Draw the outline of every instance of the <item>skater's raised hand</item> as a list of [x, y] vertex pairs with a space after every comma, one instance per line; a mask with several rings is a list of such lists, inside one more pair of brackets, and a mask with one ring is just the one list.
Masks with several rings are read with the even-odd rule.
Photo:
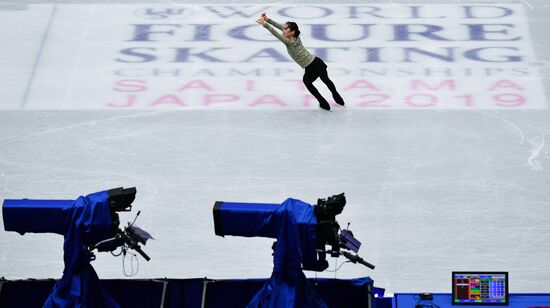
[[[263, 25], [266, 21], [267, 23], [267, 15], [264, 11], [263, 14], [262, 12], [259, 18], [256, 22], [258, 22], [258, 23]], [[262, 21], [264, 22], [261, 22]]]

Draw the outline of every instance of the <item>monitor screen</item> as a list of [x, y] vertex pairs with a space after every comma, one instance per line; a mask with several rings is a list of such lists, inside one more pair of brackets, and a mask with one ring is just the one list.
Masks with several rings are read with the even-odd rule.
[[508, 284], [508, 272], [452, 272], [452, 305], [508, 305], [509, 301]]

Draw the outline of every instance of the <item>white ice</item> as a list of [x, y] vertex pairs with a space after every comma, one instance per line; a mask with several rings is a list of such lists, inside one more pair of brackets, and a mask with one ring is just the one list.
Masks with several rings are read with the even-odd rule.
[[[272, 271], [271, 239], [215, 236], [212, 215], [214, 201], [280, 203], [290, 196], [314, 204], [317, 199], [345, 191], [348, 203], [338, 219], [342, 227], [351, 222], [350, 228], [363, 244], [359, 254], [377, 267], [374, 271], [347, 263], [338, 272], [306, 273], [310, 276], [348, 278], [368, 276], [389, 292], [449, 292], [452, 270], [509, 271], [511, 292], [550, 292], [550, 205], [550, 157], [549, 153], [550, 115], [548, 108], [550, 45], [550, 6], [544, 1], [483, 1], [487, 4], [517, 8], [521, 18], [505, 22], [518, 26], [506, 34], [502, 28], [492, 28], [491, 38], [522, 35], [520, 42], [504, 42], [525, 52], [528, 61], [517, 65], [530, 74], [499, 76], [522, 85], [529, 103], [514, 108], [517, 96], [501, 97], [504, 105], [492, 105], [489, 86], [494, 76], [450, 77], [475, 87], [472, 93], [484, 97], [479, 106], [449, 106], [451, 97], [465, 95], [464, 89], [445, 93], [438, 106], [415, 108], [411, 106], [362, 108], [350, 90], [347, 110], [336, 107], [328, 113], [302, 101], [303, 90], [283, 80], [301, 80], [301, 70], [293, 63], [282, 63], [280, 67], [291, 70], [285, 76], [236, 77], [222, 76], [142, 78], [159, 87], [148, 92], [150, 102], [197, 78], [241, 98], [233, 108], [180, 108], [173, 103], [155, 109], [142, 105], [132, 108], [109, 108], [105, 101], [125, 98], [112, 91], [118, 49], [130, 47], [124, 40], [132, 31], [116, 28], [134, 22], [129, 13], [118, 21], [111, 17], [147, 5], [155, 7], [199, 5], [189, 1], [51, 1], [5, 1], [0, 1], [0, 83], [0, 199], [63, 199], [121, 186], [137, 186], [138, 193], [132, 213], [122, 215], [122, 222], [132, 220], [135, 212], [142, 212], [136, 224], [156, 237], [143, 248], [153, 258], [149, 263], [141, 259], [137, 278], [249, 278], [268, 277]], [[4, 231], [0, 218], [0, 275], [8, 279], [60, 278], [63, 268], [62, 236], [51, 234], [20, 234]], [[408, 76], [374, 77], [336, 74], [336, 69], [355, 68], [354, 59], [336, 52], [328, 71], [335, 73], [335, 84], [342, 90], [356, 79], [377, 82], [393, 98], [412, 94], [405, 88]], [[244, 63], [197, 63], [187, 66], [163, 61], [162, 68], [179, 67], [196, 70], [203, 67], [226, 72], [233, 68], [276, 68], [280, 65], [267, 58]], [[121, 259], [102, 252], [92, 264], [101, 278], [124, 278]], [[273, 104], [257, 109], [246, 106], [260, 95], [278, 94], [287, 107]], [[248, 49], [220, 33], [212, 33], [222, 47], [241, 48], [235, 55]], [[252, 42], [249, 48], [272, 48], [284, 54], [284, 46], [276, 41]], [[248, 80], [277, 84], [276, 88], [245, 90]], [[415, 1], [375, 1], [369, 5], [402, 6], [418, 5]], [[478, 2], [462, 1], [426, 1], [451, 8]], [[165, 50], [178, 44], [176, 39], [169, 42], [148, 43], [143, 46]], [[200, 88], [191, 94], [180, 93], [181, 100], [205, 100]], [[299, 5], [333, 5], [335, 1], [299, 1]], [[351, 44], [351, 49], [379, 45], [380, 41]], [[473, 64], [458, 61], [449, 65], [456, 71]], [[390, 70], [413, 64], [396, 62], [384, 64]], [[253, 35], [270, 40], [269, 33], [259, 27]], [[317, 47], [343, 47], [336, 43], [314, 42]], [[487, 66], [510, 70], [514, 65], [493, 63]], [[452, 42], [459, 49], [476, 42]], [[237, 6], [246, 2], [210, 1]], [[233, 19], [228, 26], [217, 20], [221, 27], [242, 25]], [[260, 10], [263, 2], [248, 1]], [[273, 2], [275, 6], [288, 6], [290, 2]], [[195, 17], [208, 23], [208, 15]], [[516, 94], [513, 84], [503, 84]], [[314, 40], [305, 33], [304, 43]], [[322, 83], [315, 84], [327, 94]], [[113, 37], [107, 35], [111, 26]]]

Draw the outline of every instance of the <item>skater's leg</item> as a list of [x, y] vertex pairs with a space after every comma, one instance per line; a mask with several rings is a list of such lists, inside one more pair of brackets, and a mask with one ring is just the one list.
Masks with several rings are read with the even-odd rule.
[[306, 87], [311, 94], [316, 98], [319, 103], [320, 107], [326, 110], [330, 110], [330, 106], [327, 100], [321, 95], [317, 89], [313, 84], [314, 80], [318, 77], [311, 74], [304, 74], [303, 81]]
[[324, 82], [331, 92], [336, 103], [343, 106], [345, 105], [345, 103], [343, 99], [338, 92], [334, 84], [331, 79], [330, 79], [326, 70], [324, 70], [320, 75], [321, 80]]

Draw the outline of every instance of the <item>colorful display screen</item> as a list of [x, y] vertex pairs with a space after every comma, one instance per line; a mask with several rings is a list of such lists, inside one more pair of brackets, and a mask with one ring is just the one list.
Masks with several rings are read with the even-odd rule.
[[457, 305], [508, 305], [509, 301], [508, 284], [508, 272], [452, 272], [452, 304]]

